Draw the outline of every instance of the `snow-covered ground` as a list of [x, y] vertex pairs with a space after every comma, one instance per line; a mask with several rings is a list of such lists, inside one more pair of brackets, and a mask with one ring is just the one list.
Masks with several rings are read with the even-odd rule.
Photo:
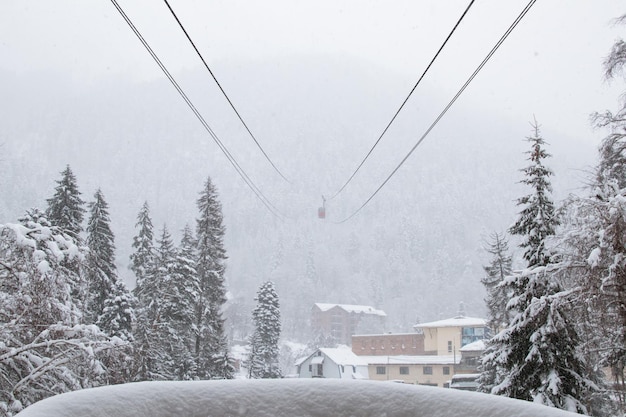
[[280, 380], [245, 380], [178, 382], [145, 382], [89, 389], [64, 394], [49, 398], [33, 405], [18, 414], [19, 417], [58, 417], [109, 416], [122, 417], [221, 416], [325, 416], [380, 416], [479, 417], [539, 416], [554, 417], [575, 415], [563, 411], [531, 403], [478, 393], [438, 388], [372, 381], [317, 379], [284, 379]]

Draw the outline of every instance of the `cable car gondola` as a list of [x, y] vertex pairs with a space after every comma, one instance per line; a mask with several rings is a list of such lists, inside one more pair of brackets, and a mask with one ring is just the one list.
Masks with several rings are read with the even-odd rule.
[[325, 205], [326, 200], [322, 194], [323, 203], [322, 206], [318, 208], [318, 218], [321, 219], [325, 219], [326, 216]]

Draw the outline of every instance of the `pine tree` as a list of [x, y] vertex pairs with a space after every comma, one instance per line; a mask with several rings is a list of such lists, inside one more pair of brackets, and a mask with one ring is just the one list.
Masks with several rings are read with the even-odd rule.
[[278, 344], [281, 330], [279, 302], [277, 293], [276, 293], [273, 282], [267, 281], [260, 286], [256, 296], [257, 305], [252, 314], [255, 329], [250, 341], [250, 351], [248, 359], [248, 374], [250, 378], [282, 378], [282, 373], [279, 366], [279, 348]]
[[137, 235], [133, 238], [133, 243], [134, 253], [130, 255], [131, 264], [130, 268], [134, 272], [137, 283], [136, 287], [141, 288], [143, 280], [151, 267], [154, 255], [154, 244], [153, 227], [149, 212], [149, 205], [145, 201], [137, 217], [137, 221], [136, 226], [139, 230]]
[[90, 216], [87, 227], [87, 237], [86, 242], [88, 249], [86, 270], [89, 296], [87, 307], [88, 318], [92, 323], [97, 321], [99, 317], [104, 311], [105, 301], [114, 296], [118, 279], [115, 263], [115, 253], [114, 236], [111, 230], [108, 206], [100, 189], [94, 194], [94, 201], [89, 204]]
[[535, 120], [533, 126], [534, 134], [526, 139], [531, 143], [531, 150], [527, 152], [531, 164], [522, 170], [526, 177], [520, 182], [531, 187], [533, 192], [517, 200], [517, 205], [523, 207], [515, 224], [510, 228], [509, 233], [521, 236], [523, 240], [520, 247], [525, 249], [524, 258], [528, 263], [528, 267], [544, 266], [549, 263], [550, 257], [545, 248], [546, 238], [555, 234], [557, 227], [559, 223], [551, 197], [552, 188], [549, 178], [553, 174], [551, 170], [543, 165], [543, 160], [551, 156], [544, 149], [545, 142], [540, 134], [539, 127]]
[[197, 259], [196, 264], [200, 288], [200, 292], [196, 300], [196, 310], [195, 317], [196, 329], [195, 352], [198, 376], [200, 379], [221, 378], [232, 378], [233, 371], [228, 354], [228, 346], [224, 331], [224, 322], [221, 311], [222, 307], [226, 300], [226, 292], [224, 279], [226, 254], [223, 243], [225, 231], [221, 206], [216, 189], [209, 178], [208, 178], [197, 202], [200, 213], [196, 228], [197, 250]]
[[480, 280], [487, 292], [487, 297], [485, 301], [489, 312], [489, 319], [488, 324], [491, 329], [496, 332], [506, 327], [509, 322], [509, 314], [506, 307], [509, 297], [503, 284], [506, 277], [511, 275], [512, 271], [512, 258], [508, 253], [508, 243], [504, 235], [499, 233], [492, 233], [490, 236], [491, 240], [485, 250], [493, 256], [489, 265], [484, 267], [486, 275]]
[[68, 164], [65, 170], [61, 172], [62, 178], [57, 183], [53, 197], [47, 200], [48, 206], [46, 213], [46, 217], [51, 224], [58, 227], [74, 238], [79, 240], [79, 236], [83, 229], [82, 225], [84, 214], [86, 211], [84, 207], [85, 202], [81, 199], [77, 184], [76, 178]]

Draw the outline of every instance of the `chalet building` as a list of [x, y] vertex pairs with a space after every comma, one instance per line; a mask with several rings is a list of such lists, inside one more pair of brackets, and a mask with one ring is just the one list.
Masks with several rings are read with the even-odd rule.
[[327, 378], [350, 379], [368, 379], [368, 364], [364, 359], [355, 355], [348, 347], [343, 348], [319, 348], [312, 354], [302, 359], [296, 363], [298, 378]]
[[438, 355], [452, 355], [461, 358], [461, 348], [468, 344], [489, 338], [489, 330], [485, 319], [462, 316], [458, 316], [453, 318], [439, 321], [418, 324], [414, 325], [415, 330], [424, 334], [424, 345], [426, 351], [434, 351]]
[[369, 306], [315, 303], [312, 309], [311, 327], [315, 335], [333, 339], [336, 343], [350, 345], [352, 335], [359, 333], [381, 333], [384, 331], [386, 316], [385, 312]]
[[424, 334], [416, 333], [412, 333], [396, 334], [391, 333], [387, 334], [352, 335], [352, 350], [356, 355], [363, 356], [415, 355], [436, 355], [435, 351], [426, 352], [424, 345]]

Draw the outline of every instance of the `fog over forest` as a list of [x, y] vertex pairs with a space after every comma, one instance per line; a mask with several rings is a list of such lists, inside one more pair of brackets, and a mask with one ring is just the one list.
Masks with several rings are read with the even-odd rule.
[[[197, 197], [208, 175], [219, 190], [226, 225], [227, 285], [231, 297], [228, 317], [236, 337], [245, 337], [257, 287], [263, 280], [272, 279], [280, 296], [285, 337], [305, 340], [311, 306], [315, 302], [372, 305], [388, 313], [388, 331], [410, 331], [413, 323], [453, 316], [463, 301], [467, 315], [484, 316], [483, 266], [487, 261], [483, 240], [493, 231], [504, 232], [514, 221], [518, 211], [514, 201], [527, 191], [520, 185], [532, 120], [536, 118], [553, 157], [546, 162], [556, 175], [552, 179], [556, 201], [585, 185], [586, 169], [596, 163], [596, 147], [605, 132], [592, 130], [588, 114], [613, 106], [620, 88], [603, 83], [601, 64], [616, 32], [608, 21], [621, 12], [618, 2], [604, 9], [585, 3], [576, 4], [567, 18], [558, 16], [566, 1], [537, 6], [418, 149], [370, 203], [349, 221], [338, 223], [359, 208], [403, 158], [488, 51], [517, 11], [492, 1], [469, 14], [464, 33], [453, 40], [353, 181], [335, 199], [330, 199], [353, 172], [395, 112], [458, 15], [431, 5], [427, 10], [411, 11], [413, 17], [444, 17], [451, 21], [407, 20], [407, 14], [388, 6], [379, 12], [396, 19], [397, 25], [373, 24], [356, 37], [350, 16], [341, 8], [285, 10], [304, 14], [279, 22], [292, 29], [307, 12], [302, 34], [259, 29], [252, 7], [241, 21], [229, 19], [231, 25], [255, 24], [254, 38], [237, 25], [224, 30], [219, 14], [204, 13], [204, 26], [195, 26], [189, 13], [181, 12], [193, 29], [216, 32], [197, 37], [202, 50], [211, 42], [211, 62], [220, 81], [269, 156], [290, 182], [284, 181], [263, 157], [191, 50], [181, 59], [186, 43], [156, 9], [144, 15], [129, 5], [130, 12], [157, 46], [187, 94], [260, 190], [284, 216], [282, 220], [271, 214], [244, 183], [109, 4], [90, 9], [76, 27], [69, 24], [38, 39], [18, 38], [32, 49], [18, 49], [5, 42], [0, 47], [8, 59], [0, 67], [0, 223], [14, 222], [29, 207], [44, 207], [67, 163], [71, 166], [85, 201], [100, 187], [109, 203], [120, 275], [132, 289], [135, 279], [128, 267], [137, 214], [144, 201], [149, 202], [156, 231], [166, 224], [177, 241], [185, 224], [195, 225]], [[318, 12], [329, 14], [315, 37], [306, 31]], [[404, 30], [412, 36], [383, 40], [381, 33]], [[93, 31], [70, 37], [94, 15]], [[327, 198], [325, 221], [316, 217], [323, 195]], [[370, 20], [377, 10], [347, 9]], [[490, 26], [479, 23], [499, 13]], [[38, 23], [24, 19], [24, 31]], [[63, 17], [41, 24], [58, 26]], [[518, 264], [522, 256], [511, 241]], [[558, 32], [550, 22], [559, 17]], [[72, 54], [64, 52], [72, 38]]]
[[[286, 183], [276, 174], [218, 97], [194, 96], [207, 112], [207, 119], [266, 196], [286, 217], [282, 221], [271, 214], [243, 182], [169, 85], [162, 80], [132, 84], [115, 77], [104, 86], [77, 87], [65, 76], [53, 73], [37, 74], [40, 83], [33, 89], [33, 75], [2, 74], [14, 104], [2, 112], [3, 146], [0, 216], [6, 221], [14, 221], [29, 207], [44, 207], [66, 163], [75, 171], [83, 198], [89, 202], [99, 186], [110, 203], [112, 226], [116, 237], [118, 270], [131, 288], [135, 280], [128, 268], [135, 218], [144, 200], [149, 202], [156, 230], [166, 224], [178, 240], [185, 224], [195, 225], [197, 196], [207, 175], [212, 177], [219, 191], [224, 210], [228, 256], [227, 285], [243, 321], [248, 321], [256, 289], [262, 280], [274, 279], [281, 298], [286, 336], [302, 337], [313, 302], [373, 305], [388, 312], [388, 330], [409, 331], [416, 320], [431, 320], [456, 314], [460, 302], [464, 302], [468, 315], [483, 315], [482, 266], [488, 259], [481, 246], [490, 232], [506, 230], [517, 214], [514, 200], [526, 192], [520, 184], [531, 119], [513, 121], [479, 114], [468, 119], [469, 107], [460, 104], [371, 203], [347, 223], [336, 223], [351, 214], [387, 175], [438, 107], [431, 109], [427, 104], [445, 101], [435, 90], [421, 95], [420, 102], [402, 116], [381, 145], [398, 152], [382, 151], [390, 157], [373, 157], [339, 196], [327, 202], [327, 220], [316, 218], [323, 194], [333, 194], [354, 168], [395, 107], [402, 84], [380, 68], [356, 73], [361, 62], [336, 58], [333, 72], [342, 67], [341, 77], [333, 76], [322, 59], [306, 59], [279, 66], [260, 62], [250, 66], [259, 79], [267, 72], [283, 71], [280, 84], [294, 88], [272, 88], [273, 96], [255, 97], [254, 105], [242, 103], [242, 110], [269, 154], [292, 183]], [[594, 163], [594, 143], [584, 137], [570, 137], [536, 114], [553, 158], [547, 163], [555, 172], [554, 183], [557, 199], [582, 187], [586, 168]], [[299, 75], [306, 69], [317, 73], [316, 83], [324, 83], [325, 89], [299, 84]], [[206, 84], [204, 72], [185, 72], [183, 82], [189, 86]], [[233, 96], [240, 94], [234, 83]]]

